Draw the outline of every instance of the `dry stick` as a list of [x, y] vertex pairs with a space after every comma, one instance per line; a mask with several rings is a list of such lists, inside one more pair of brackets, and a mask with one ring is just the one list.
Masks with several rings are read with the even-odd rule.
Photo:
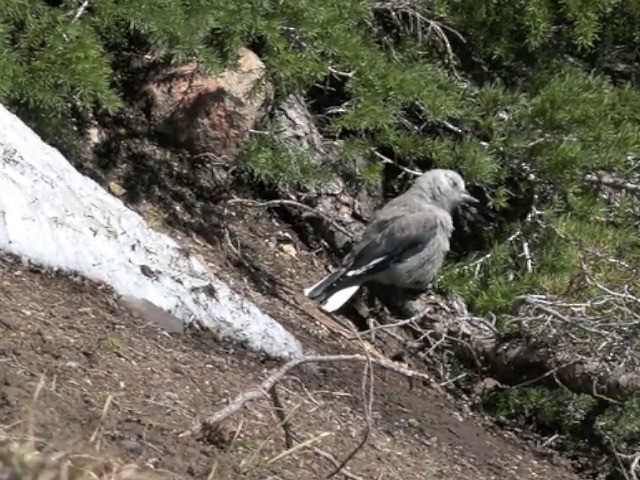
[[400, 327], [413, 323], [421, 319], [424, 315], [422, 312], [421, 314], [412, 316], [411, 318], [400, 320], [396, 322], [388, 324], [379, 324], [368, 329], [362, 331], [356, 332], [354, 337], [350, 337], [350, 339], [361, 338], [369, 334], [377, 331], [394, 329]]
[[39, 399], [41, 393], [45, 386], [46, 382], [46, 375], [41, 375], [33, 395], [31, 405], [28, 411], [28, 415], [26, 425], [26, 432], [23, 432], [23, 437], [28, 437], [24, 439], [29, 443], [33, 442], [34, 436], [34, 426], [35, 422], [34, 417], [34, 413], [36, 409], [36, 405]]
[[101, 415], [98, 421], [98, 424], [90, 438], [89, 443], [94, 443], [98, 435], [103, 427], [103, 423], [107, 415], [114, 398], [114, 394], [109, 394], [106, 399], [101, 412]]
[[253, 207], [262, 207], [283, 206], [283, 205], [296, 207], [309, 212], [323, 219], [339, 231], [349, 238], [354, 238], [353, 234], [337, 223], [325, 214], [310, 206], [296, 201], [283, 199], [260, 202], [248, 199], [243, 199], [237, 198], [235, 199], [228, 200], [227, 204], [241, 204]]
[[588, 183], [593, 184], [607, 186], [617, 189], [636, 193], [640, 193], [640, 184], [636, 184], [626, 181], [622, 179], [612, 177], [610, 174], [604, 175], [588, 174], [584, 176], [584, 181]]
[[74, 15], [72, 19], [72, 23], [78, 20], [80, 17], [84, 12], [88, 6], [89, 4], [89, 0], [84, 0]]
[[617, 335], [592, 328], [582, 324], [582, 323], [573, 321], [565, 315], [550, 307], [541, 304], [531, 297], [529, 296], [521, 297], [524, 302], [532, 306], [532, 307], [550, 315], [555, 318], [568, 325], [572, 325], [587, 332], [595, 334], [606, 338], [617, 337]]
[[631, 464], [629, 471], [630, 474], [634, 480], [638, 480], [638, 478], [635, 472], [638, 468], [640, 461], [640, 453], [635, 456], [635, 457], [632, 463]]
[[274, 405], [275, 412], [285, 433], [285, 441], [287, 449], [293, 448], [295, 441], [296, 436], [292, 429], [291, 424], [287, 415], [286, 415], [284, 406], [279, 397], [277, 390], [277, 385], [275, 385], [269, 390], [272, 401]]
[[[272, 392], [272, 398], [275, 406], [276, 402], [276, 397], [279, 407], [276, 408], [276, 412], [285, 431], [285, 435], [288, 437], [287, 442], [291, 441], [291, 446], [287, 446], [290, 451], [294, 442], [299, 444], [303, 442], [302, 437], [293, 431], [287, 418], [285, 415], [284, 406], [281, 402], [275, 388], [270, 391], [275, 392], [275, 399]], [[313, 446], [310, 448], [314, 453], [328, 460], [336, 469], [340, 468], [340, 464], [333, 455], [317, 447]], [[345, 477], [351, 480], [365, 480], [361, 477], [351, 473], [343, 469], [340, 473]]]
[[316, 454], [326, 459], [333, 464], [336, 469], [340, 469], [339, 473], [345, 477], [351, 480], [365, 480], [361, 477], [348, 471], [343, 469], [345, 467], [341, 467], [340, 464], [333, 455], [323, 450], [314, 447], [313, 450]]
[[[366, 349], [365, 351], [367, 360], [364, 367], [362, 383], [362, 397], [365, 420], [366, 424], [360, 441], [356, 446], [345, 458], [326, 478], [328, 480], [332, 478], [337, 474], [341, 472], [351, 459], [363, 448], [367, 441], [371, 432], [373, 401], [373, 385], [374, 381], [372, 360]], [[370, 386], [367, 392], [367, 382]]]
[[400, 165], [377, 151], [373, 150], [373, 154], [381, 160], [383, 164], [390, 164], [395, 166], [404, 172], [409, 174], [413, 176], [419, 176], [423, 174], [423, 172]]
[[[276, 414], [285, 433], [285, 439], [287, 447], [290, 451], [293, 447], [293, 443], [302, 443], [302, 438], [294, 432], [285, 411], [284, 405], [281, 401], [277, 392], [277, 386], [275, 385], [270, 391], [272, 400], [275, 408]], [[338, 462], [333, 455], [317, 447], [312, 447], [313, 452], [331, 462], [335, 468], [329, 478], [339, 473], [351, 480], [363, 480], [362, 478], [343, 469], [348, 462], [364, 444], [368, 436], [368, 429], [367, 435], [355, 450], [342, 462]], [[371, 389], [370, 395], [369, 410], [365, 409], [365, 414], [368, 414], [368, 426], [371, 422], [372, 398], [373, 392]], [[371, 365], [368, 361], [366, 365]]]
[[[326, 355], [306, 356], [291, 360], [275, 371], [253, 390], [246, 391], [240, 394], [226, 406], [203, 420], [194, 424], [190, 429], [180, 434], [178, 437], [195, 436], [201, 433], [203, 426], [215, 427], [228, 418], [241, 410], [244, 405], [268, 395], [269, 391], [292, 369], [300, 365], [308, 363], [339, 362], [365, 362], [369, 361], [367, 356], [359, 354], [343, 354], [341, 355]], [[405, 367], [390, 361], [378, 359], [369, 359], [372, 363], [410, 378], [422, 378], [426, 380], [431, 380], [428, 375]]]

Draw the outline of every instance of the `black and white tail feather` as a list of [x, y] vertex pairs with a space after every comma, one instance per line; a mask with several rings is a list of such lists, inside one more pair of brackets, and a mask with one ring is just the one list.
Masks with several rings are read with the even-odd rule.
[[345, 257], [340, 268], [327, 276], [314, 285], [304, 290], [305, 295], [311, 299], [323, 302], [322, 309], [328, 312], [332, 312], [343, 306], [359, 289], [361, 285], [393, 267], [399, 265], [403, 262], [428, 246], [435, 238], [437, 231], [437, 222], [432, 211], [426, 211], [398, 217], [393, 217], [377, 223], [375, 230], [376, 234], [370, 239], [366, 238], [354, 247], [353, 251]]

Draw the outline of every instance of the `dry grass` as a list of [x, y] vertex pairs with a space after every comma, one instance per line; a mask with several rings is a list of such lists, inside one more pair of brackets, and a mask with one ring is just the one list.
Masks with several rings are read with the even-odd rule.
[[[24, 420], [13, 425], [22, 425], [23, 430], [17, 435], [9, 435], [5, 429], [0, 429], [0, 480], [159, 480], [165, 478], [153, 471], [135, 464], [122, 462], [118, 459], [102, 454], [58, 451], [54, 449], [45, 453], [37, 448], [33, 433], [36, 405], [45, 385], [45, 377], [41, 376], [40, 381], [35, 390], [31, 405], [26, 406]], [[110, 396], [104, 404], [101, 420], [106, 416], [111, 402]], [[97, 429], [88, 444], [93, 443], [98, 433]]]
[[19, 479], [26, 480], [135, 480], [149, 480], [163, 478], [156, 473], [133, 464], [125, 464], [111, 458], [101, 458], [97, 456], [60, 452], [44, 454], [37, 450], [33, 441], [17, 441], [6, 438], [0, 440], [0, 479], [5, 480]]

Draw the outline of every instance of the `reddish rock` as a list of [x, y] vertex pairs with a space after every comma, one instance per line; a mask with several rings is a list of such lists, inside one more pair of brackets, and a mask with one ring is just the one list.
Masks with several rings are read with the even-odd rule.
[[204, 76], [200, 73], [196, 62], [178, 67], [166, 73], [146, 86], [145, 91], [151, 103], [151, 119], [157, 129], [171, 137], [172, 141], [191, 150], [195, 153], [210, 153], [227, 160], [232, 160], [248, 136], [251, 129], [266, 115], [273, 101], [274, 88], [265, 78], [266, 71], [263, 63], [252, 51], [243, 48], [239, 52], [238, 64], [234, 68], [213, 76]]

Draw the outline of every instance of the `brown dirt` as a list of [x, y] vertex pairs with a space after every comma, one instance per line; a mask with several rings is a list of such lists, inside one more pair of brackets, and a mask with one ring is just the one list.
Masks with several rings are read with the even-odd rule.
[[[0, 260], [0, 434], [21, 437], [31, 412], [37, 444], [46, 450], [97, 450], [151, 467], [173, 478], [323, 479], [333, 469], [329, 462], [305, 447], [276, 459], [286, 448], [282, 432], [267, 399], [252, 404], [230, 420], [219, 437], [205, 440], [177, 436], [199, 418], [225, 405], [228, 400], [259, 382], [275, 364], [233, 345], [215, 340], [205, 333], [193, 330], [174, 337], [132, 316], [115, 302], [113, 293], [104, 286], [28, 266], [5, 255]], [[365, 479], [577, 479], [565, 460], [542, 453], [510, 434], [487, 426], [472, 414], [456, 407], [452, 399], [428, 385], [409, 385], [405, 378], [377, 369], [374, 388], [373, 429], [365, 446], [349, 464], [348, 471]], [[298, 335], [307, 347], [319, 353], [356, 351], [354, 345], [336, 335], [302, 309], [299, 297], [285, 296], [269, 276], [274, 274], [294, 291], [322, 273], [319, 262], [264, 211], [247, 210], [239, 213], [231, 229], [233, 238], [243, 238], [242, 254], [257, 256], [265, 270], [251, 276], [234, 261], [224, 240], [214, 249], [201, 242], [191, 242], [215, 270]], [[280, 393], [296, 432], [316, 439], [316, 445], [341, 460], [359, 443], [365, 423], [361, 396], [362, 364], [323, 365], [315, 372], [297, 369], [281, 386]], [[41, 378], [45, 384], [34, 403], [33, 397]]]

